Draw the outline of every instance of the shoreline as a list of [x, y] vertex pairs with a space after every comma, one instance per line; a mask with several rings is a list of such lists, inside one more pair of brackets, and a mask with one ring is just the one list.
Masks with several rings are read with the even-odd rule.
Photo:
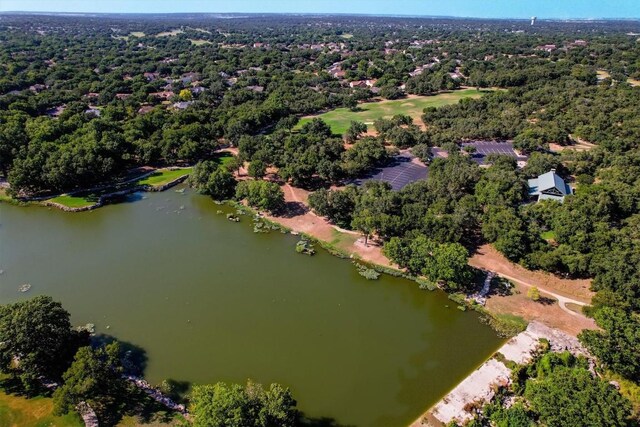
[[[100, 195], [95, 203], [84, 206], [75, 207], [52, 201], [55, 197], [49, 197], [43, 200], [37, 198], [33, 199], [14, 199], [19, 203], [23, 203], [27, 204], [34, 203], [43, 206], [53, 207], [66, 212], [80, 212], [92, 210], [99, 208], [110, 203], [113, 199], [138, 192], [161, 192], [173, 187], [185, 181], [189, 177], [190, 173], [186, 173], [166, 183], [159, 185], [145, 184], [141, 184]], [[154, 170], [135, 178], [135, 179], [124, 183], [139, 181], [153, 175], [158, 170]], [[69, 196], [92, 190], [82, 190], [75, 192], [62, 194], [56, 197], [65, 196]], [[167, 170], [173, 170], [171, 167]]]

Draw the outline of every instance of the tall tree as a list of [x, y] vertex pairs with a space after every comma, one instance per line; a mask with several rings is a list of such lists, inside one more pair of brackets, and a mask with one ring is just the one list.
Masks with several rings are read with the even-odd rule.
[[79, 403], [86, 402], [94, 411], [102, 423], [106, 425], [114, 425], [120, 418], [128, 402], [129, 385], [126, 380], [122, 377], [123, 369], [120, 359], [120, 345], [116, 342], [100, 348], [83, 347], [78, 350], [70, 367], [63, 375], [63, 385], [56, 390], [53, 395], [54, 407], [56, 413], [61, 415], [75, 409]]
[[0, 306], [0, 369], [4, 372], [19, 377], [27, 392], [34, 392], [41, 388], [41, 379], [58, 381], [61, 377], [63, 372], [68, 368], [77, 349], [86, 343], [88, 338], [87, 334], [75, 332], [71, 329], [70, 316], [59, 302], [54, 302], [50, 296], [38, 296], [29, 300], [7, 305]]

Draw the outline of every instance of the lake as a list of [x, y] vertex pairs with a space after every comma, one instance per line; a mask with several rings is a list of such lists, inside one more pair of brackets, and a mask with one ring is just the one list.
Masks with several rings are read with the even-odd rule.
[[[42, 207], [19, 207], [0, 203], [0, 303], [12, 302], [39, 294], [49, 294], [71, 312], [74, 324], [95, 323], [97, 331], [143, 348], [148, 356], [145, 378], [156, 384], [167, 378], [194, 383], [212, 383], [218, 381], [245, 382], [248, 378], [261, 383], [279, 382], [291, 388], [301, 410], [311, 417], [330, 417], [340, 425], [400, 427], [415, 419], [493, 353], [504, 342], [472, 312], [462, 312], [441, 292], [421, 291], [414, 282], [384, 275], [374, 282], [360, 276], [350, 261], [338, 259], [321, 250], [313, 257], [295, 253], [297, 237], [274, 232], [267, 234], [254, 233], [251, 218], [244, 215], [240, 223], [229, 222], [218, 210], [232, 211], [188, 190], [184, 193], [171, 191], [132, 196], [128, 202], [81, 213], [69, 213]], [[17, 291], [24, 282], [33, 285], [27, 293]]]

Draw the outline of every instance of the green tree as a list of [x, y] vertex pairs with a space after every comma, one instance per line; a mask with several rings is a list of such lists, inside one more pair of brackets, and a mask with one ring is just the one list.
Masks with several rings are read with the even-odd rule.
[[226, 200], [232, 198], [235, 193], [235, 189], [237, 182], [231, 173], [227, 168], [223, 167], [216, 161], [211, 160], [208, 160], [197, 163], [189, 179], [192, 186], [196, 188], [201, 194], [206, 194], [217, 200]]
[[266, 173], [266, 164], [261, 160], [256, 159], [256, 160], [251, 161], [248, 168], [248, 172], [249, 176], [254, 177], [252, 178], [260, 179], [264, 177]]
[[296, 423], [298, 413], [296, 409], [296, 403], [289, 390], [278, 384], [273, 384], [265, 391], [261, 385], [249, 381], [245, 387], [238, 384], [231, 384], [219, 383], [212, 385], [194, 386], [190, 399], [191, 405], [190, 411], [194, 418], [193, 423], [195, 427], [293, 427]]
[[49, 296], [38, 296], [29, 300], [7, 305], [0, 306], [0, 365], [1, 371], [19, 377], [25, 389], [29, 393], [34, 392], [41, 388], [41, 378], [57, 381], [61, 378], [63, 372], [68, 368], [77, 349], [86, 343], [88, 338], [86, 334], [72, 331], [70, 321], [70, 315], [59, 302], [54, 302]]
[[594, 354], [605, 367], [623, 376], [636, 382], [640, 381], [640, 332], [640, 321], [637, 314], [631, 314], [620, 309], [609, 307], [605, 307], [595, 312], [596, 324], [603, 330], [585, 330], [580, 333], [579, 338], [584, 345]]
[[530, 403], [532, 410], [537, 413], [542, 424], [551, 427], [581, 426], [604, 427], [627, 426], [627, 420], [631, 412], [630, 403], [611, 385], [605, 381], [593, 377], [587, 369], [559, 366], [554, 369], [546, 376], [532, 380], [528, 380], [526, 385], [525, 396]]
[[365, 239], [364, 243], [366, 247], [368, 245], [368, 241], [370, 237], [375, 231], [377, 222], [376, 218], [372, 212], [368, 209], [360, 209], [355, 213], [351, 222], [351, 226], [356, 230], [360, 231], [363, 235]]
[[129, 390], [127, 382], [122, 376], [123, 370], [120, 360], [120, 347], [117, 342], [95, 349], [88, 347], [81, 347], [76, 354], [73, 362], [63, 376], [63, 385], [54, 392], [53, 397], [55, 413], [59, 415], [65, 414], [75, 409], [80, 402], [86, 402], [94, 411], [102, 423], [112, 425], [117, 422], [127, 404]]
[[367, 132], [367, 125], [361, 122], [355, 121], [351, 121], [350, 125], [346, 132], [344, 136], [347, 143], [353, 143], [363, 134]]
[[238, 156], [234, 156], [232, 159], [225, 164], [225, 168], [230, 172], [234, 174], [239, 174], [240, 169], [244, 166], [244, 160], [243, 160]]
[[284, 194], [279, 185], [273, 182], [263, 181], [247, 180], [239, 183], [236, 189], [236, 198], [240, 200], [246, 199], [249, 205], [262, 210], [273, 212], [277, 212], [284, 208]]
[[454, 290], [462, 288], [469, 285], [472, 277], [468, 264], [468, 251], [460, 243], [446, 243], [435, 246], [433, 250], [431, 256], [427, 258], [423, 272], [432, 282], [445, 282], [448, 288]]

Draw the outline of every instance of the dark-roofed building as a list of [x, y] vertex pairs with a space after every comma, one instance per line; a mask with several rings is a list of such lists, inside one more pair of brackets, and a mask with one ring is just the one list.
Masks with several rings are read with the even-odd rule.
[[528, 180], [529, 196], [539, 201], [542, 200], [554, 200], [562, 202], [565, 196], [573, 194], [571, 187], [559, 176], [555, 172], [553, 169], [551, 171], [541, 175], [536, 178]]

